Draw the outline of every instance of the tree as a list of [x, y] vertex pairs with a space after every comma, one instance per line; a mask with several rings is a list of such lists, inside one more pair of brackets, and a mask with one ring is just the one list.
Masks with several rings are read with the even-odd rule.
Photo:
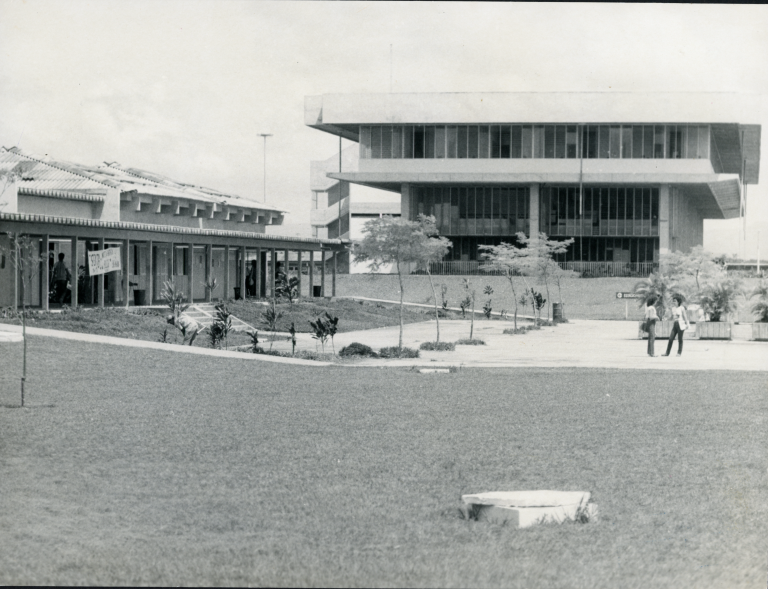
[[651, 273], [647, 278], [636, 283], [633, 290], [635, 294], [640, 294], [639, 305], [640, 308], [647, 305], [650, 301], [655, 299], [655, 306], [658, 312], [658, 316], [663, 319], [672, 295], [675, 291], [676, 283], [668, 277], [661, 274], [655, 274]]
[[539, 233], [530, 237], [526, 236], [522, 231], [516, 234], [518, 243], [525, 247], [526, 255], [526, 268], [522, 274], [529, 291], [531, 288], [525, 279], [526, 275], [536, 276], [538, 282], [544, 284], [547, 296], [546, 300], [547, 306], [547, 318], [549, 319], [551, 306], [549, 302], [551, 298], [549, 290], [549, 283], [553, 278], [555, 266], [559, 267], [554, 260], [555, 255], [563, 254], [576, 241], [572, 238], [565, 240], [549, 240], [545, 233]]
[[758, 301], [751, 306], [750, 311], [757, 316], [757, 322], [768, 322], [768, 282], [761, 280], [759, 284], [754, 289], [749, 296], [749, 300], [755, 297], [758, 297]]
[[737, 310], [737, 297], [741, 292], [741, 282], [737, 279], [725, 279], [713, 282], [705, 284], [705, 285], [699, 298], [699, 302], [705, 313], [710, 314], [710, 321], [716, 322], [721, 320], [722, 316]]
[[524, 249], [508, 243], [502, 242], [499, 246], [485, 245], [479, 245], [481, 259], [486, 261], [480, 266], [481, 270], [488, 272], [493, 271], [498, 271], [503, 272], [510, 284], [512, 290], [514, 303], [514, 326], [517, 330], [518, 306], [519, 300], [515, 286], [515, 277], [521, 275], [527, 267], [527, 253]]
[[[27, 369], [26, 309], [26, 297], [27, 289], [31, 285], [34, 275], [38, 270], [40, 261], [47, 261], [47, 251], [42, 254], [38, 253], [38, 241], [27, 235], [15, 232], [8, 232], [9, 244], [8, 248], [0, 246], [0, 251], [8, 254], [13, 268], [20, 280], [20, 294], [22, 308], [21, 312], [23, 351], [23, 357], [22, 374], [20, 382], [21, 386], [21, 406], [24, 407], [25, 397], [25, 385]], [[46, 266], [43, 272], [49, 272]], [[47, 291], [41, 296], [48, 296]]]
[[442, 243], [446, 248], [448, 240], [440, 237], [431, 237], [425, 233], [425, 225], [419, 222], [400, 218], [396, 219], [388, 215], [365, 222], [363, 229], [363, 239], [353, 245], [353, 254], [356, 262], [370, 262], [371, 271], [375, 272], [384, 265], [393, 264], [397, 272], [400, 292], [400, 325], [398, 351], [403, 349], [403, 325], [404, 289], [402, 276], [408, 265], [422, 263], [432, 255], [436, 255], [436, 242]]
[[660, 254], [660, 266], [666, 274], [672, 277], [676, 280], [679, 289], [693, 299], [698, 296], [702, 289], [702, 282], [716, 281], [725, 277], [724, 265], [715, 262], [715, 257], [701, 246], [694, 246], [687, 254], [679, 251]]
[[468, 279], [464, 278], [463, 281], [463, 285], [466, 295], [465, 301], [467, 301], [471, 306], [471, 318], [470, 341], [473, 337], [474, 319], [475, 311], [476, 290], [473, 289], [471, 284]]
[[438, 233], [434, 216], [427, 216], [420, 214], [417, 219], [422, 231], [427, 238], [424, 242], [420, 261], [425, 267], [433, 294], [433, 298], [435, 306], [436, 328], [436, 344], [440, 342], [439, 310], [437, 300], [435, 287], [431, 273], [430, 264], [441, 260], [447, 255], [448, 251], [451, 246], [450, 241], [443, 237], [436, 237]]

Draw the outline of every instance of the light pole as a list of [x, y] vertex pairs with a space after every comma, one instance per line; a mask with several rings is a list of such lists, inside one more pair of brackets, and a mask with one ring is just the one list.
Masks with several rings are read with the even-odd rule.
[[264, 145], [263, 168], [263, 178], [264, 200], [265, 204], [267, 200], [266, 189], [266, 143], [267, 137], [273, 136], [270, 134], [263, 133], [258, 135], [263, 137], [264, 141]]

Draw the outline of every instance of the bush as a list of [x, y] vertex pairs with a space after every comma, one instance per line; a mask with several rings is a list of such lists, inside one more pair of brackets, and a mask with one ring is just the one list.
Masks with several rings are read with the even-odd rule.
[[520, 334], [524, 334], [529, 330], [524, 327], [521, 327], [516, 329], [512, 328], [504, 329], [503, 334], [514, 335]]
[[399, 348], [396, 346], [382, 348], [379, 352], [379, 356], [382, 358], [419, 358], [419, 351], [407, 347]]
[[258, 351], [254, 351], [254, 353], [273, 356], [291, 358], [296, 358], [308, 360], [323, 361], [331, 361], [333, 354], [323, 354], [312, 351], [304, 350], [300, 350], [292, 354], [290, 352], [286, 352], [275, 350], [264, 350], [259, 347]]
[[451, 342], [442, 342], [438, 343], [434, 342], [423, 342], [420, 346], [420, 350], [435, 351], [455, 351], [455, 344]]
[[345, 357], [361, 356], [366, 357], [379, 357], [369, 346], [356, 342], [352, 342], [349, 346], [343, 347], [339, 353], [340, 356]]
[[456, 345], [486, 345], [486, 341], [479, 339], [465, 339], [457, 340]]

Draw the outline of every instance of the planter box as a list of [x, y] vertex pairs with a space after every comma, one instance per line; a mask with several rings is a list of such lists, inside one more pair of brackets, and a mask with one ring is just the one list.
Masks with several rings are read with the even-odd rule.
[[[656, 339], [668, 339], [674, 322], [665, 320], [663, 321], [657, 321], [655, 333]], [[648, 339], [648, 333], [643, 332], [641, 328], [643, 321], [638, 321], [638, 331], [640, 339]], [[684, 333], [684, 340], [688, 332], [693, 328], [689, 327]]]
[[732, 331], [730, 322], [698, 322], [696, 325], [696, 332], [700, 340], [701, 339], [723, 339], [728, 340], [732, 339]]
[[757, 322], [752, 324], [752, 339], [759, 341], [768, 341], [768, 323], [764, 322]]

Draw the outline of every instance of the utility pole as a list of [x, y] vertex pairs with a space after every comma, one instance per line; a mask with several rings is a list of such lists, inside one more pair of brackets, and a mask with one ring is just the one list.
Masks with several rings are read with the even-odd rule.
[[263, 185], [264, 203], [266, 204], [267, 200], [266, 185], [266, 143], [267, 137], [273, 136], [272, 134], [262, 133], [258, 135], [263, 136], [264, 143], [263, 166]]

